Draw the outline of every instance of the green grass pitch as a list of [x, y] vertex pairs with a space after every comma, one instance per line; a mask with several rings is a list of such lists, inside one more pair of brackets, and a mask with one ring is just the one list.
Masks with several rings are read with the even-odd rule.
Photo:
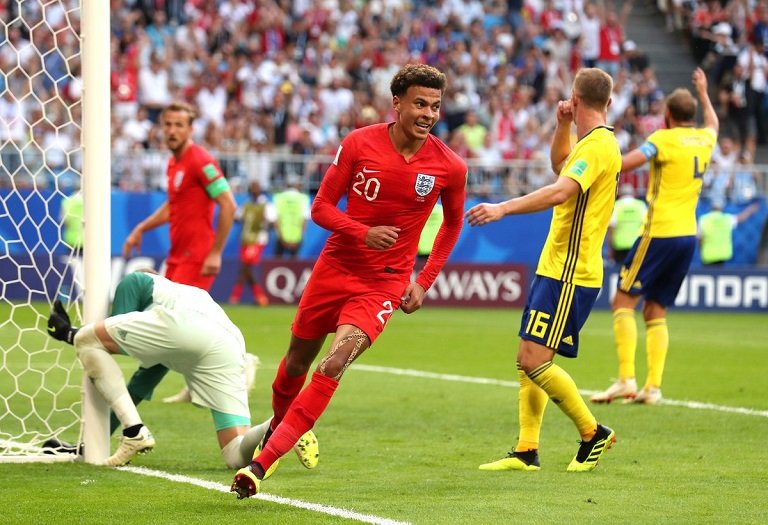
[[[519, 310], [438, 309], [427, 306], [410, 317], [398, 312], [376, 344], [346, 374], [336, 395], [315, 428], [321, 447], [320, 465], [313, 471], [303, 469], [291, 452], [261, 490], [271, 498], [239, 500], [223, 490], [234, 474], [222, 465], [209, 412], [187, 405], [166, 405], [154, 400], [138, 407], [158, 441], [155, 451], [132, 462], [136, 466], [199, 480], [201, 484], [140, 475], [131, 471], [80, 464], [0, 464], [0, 522], [25, 524], [64, 523], [94, 524], [217, 523], [325, 524], [359, 522], [365, 514], [373, 523], [403, 522], [424, 524], [549, 523], [768, 523], [768, 365], [768, 316], [756, 314], [670, 312], [670, 348], [663, 391], [670, 403], [651, 407], [616, 404], [592, 406], [598, 419], [616, 429], [618, 441], [593, 473], [566, 473], [565, 468], [577, 449], [578, 436], [571, 422], [552, 404], [547, 408], [541, 439], [541, 472], [479, 472], [478, 464], [502, 457], [515, 443], [517, 432], [517, 396], [514, 361], [520, 317]], [[250, 399], [254, 423], [270, 416], [270, 387], [277, 364], [286, 349], [294, 308], [237, 306], [226, 309], [244, 333], [249, 350], [263, 361]], [[584, 393], [605, 388], [617, 372], [609, 312], [594, 311], [582, 333], [580, 358], [556, 361], [570, 372]], [[300, 507], [301, 502], [358, 512], [349, 519]], [[183, 379], [171, 373], [156, 392], [157, 400], [178, 390]], [[639, 321], [638, 380], [644, 380], [646, 355]], [[0, 347], [6, 349], [18, 339], [11, 329], [0, 330]], [[132, 360], [120, 357], [119, 361], [127, 377], [136, 366]], [[23, 313], [14, 312], [16, 325], [24, 322]], [[10, 315], [7, 307], [0, 307], [4, 320]], [[396, 373], [403, 368], [417, 373]]]

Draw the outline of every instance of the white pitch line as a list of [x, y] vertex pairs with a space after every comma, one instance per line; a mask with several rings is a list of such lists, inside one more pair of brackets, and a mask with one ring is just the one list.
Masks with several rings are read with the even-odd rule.
[[[304, 509], [343, 518], [376, 525], [409, 525], [409, 523], [356, 512], [340, 508], [261, 493], [251, 499], [259, 499], [270, 502]], [[219, 483], [200, 479], [178, 474], [173, 474], [143, 467], [126, 466], [119, 469], [141, 475], [159, 478], [176, 482], [194, 485], [206, 489], [229, 493], [230, 487]]]
[[[396, 368], [362, 364], [354, 363], [350, 369], [372, 372], [431, 379], [467, 383], [498, 386], [515, 388], [519, 388], [519, 382], [489, 378], [465, 376], [453, 374], [445, 374], [409, 369]], [[734, 407], [694, 401], [683, 401], [663, 398], [661, 404], [701, 410], [707, 410], [761, 417], [768, 417], [768, 410], [759, 410], [742, 407]], [[581, 395], [591, 395], [599, 392], [591, 390], [580, 390]]]
[[[477, 377], [438, 373], [418, 370], [387, 367], [354, 363], [352, 369], [361, 371], [465, 383], [498, 386], [512, 388], [519, 388], [519, 382], [491, 378]], [[358, 513], [349, 510], [262, 493], [257, 495], [253, 498], [343, 518], [376, 525], [408, 525], [408, 523], [372, 515]], [[214, 482], [177, 474], [173, 474], [143, 467], [126, 466], [119, 469], [137, 474], [164, 479], [176, 482], [190, 484], [211, 490], [229, 493], [231, 487]], [[663, 399], [662, 404], [700, 410], [708, 410], [762, 417], [768, 417], [768, 410], [757, 410], [741, 407], [733, 407], [693, 401], [684, 401]], [[590, 395], [597, 392], [588, 390], [580, 390], [581, 395]]]

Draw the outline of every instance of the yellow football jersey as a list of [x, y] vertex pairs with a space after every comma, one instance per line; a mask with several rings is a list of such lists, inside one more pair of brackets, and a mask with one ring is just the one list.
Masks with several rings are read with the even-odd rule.
[[669, 237], [696, 235], [696, 220], [695, 211], [702, 186], [703, 176], [710, 162], [711, 155], [717, 139], [716, 132], [707, 128], [677, 127], [670, 129], [657, 130], [648, 137], [646, 142], [655, 146], [655, 155], [650, 158], [650, 172], [647, 196], [648, 210], [643, 234], [652, 237]]
[[537, 267], [537, 274], [586, 287], [601, 287], [603, 272], [602, 249], [616, 197], [616, 187], [621, 165], [620, 149], [611, 127], [598, 126], [578, 141], [568, 158], [560, 174], [576, 181], [582, 190], [570, 199], [554, 208], [549, 233]]

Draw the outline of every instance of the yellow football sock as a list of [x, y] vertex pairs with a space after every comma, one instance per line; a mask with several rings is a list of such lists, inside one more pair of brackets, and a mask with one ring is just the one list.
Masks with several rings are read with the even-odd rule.
[[597, 427], [597, 420], [588, 408], [571, 376], [562, 368], [550, 361], [540, 366], [528, 374], [531, 380], [548, 394], [549, 398], [553, 400], [558, 406], [575, 424], [583, 440], [587, 441], [593, 437]]
[[549, 397], [546, 392], [536, 385], [518, 365], [518, 376], [520, 385], [519, 394], [519, 420], [520, 432], [518, 442], [515, 448], [516, 452], [538, 449], [539, 445], [540, 432], [544, 413]]
[[619, 366], [619, 379], [631, 379], [635, 377], [635, 358], [637, 343], [637, 327], [634, 309], [624, 308], [620, 308], [613, 312], [613, 325], [614, 335]]
[[650, 320], [646, 325], [646, 346], [648, 369], [648, 373], [645, 387], [655, 387], [660, 388], [662, 383], [662, 379], [669, 343], [669, 337], [667, 324], [665, 318]]

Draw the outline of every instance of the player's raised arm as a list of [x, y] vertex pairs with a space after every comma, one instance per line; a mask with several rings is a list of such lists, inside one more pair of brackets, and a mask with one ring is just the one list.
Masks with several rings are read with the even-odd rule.
[[716, 135], [719, 130], [719, 120], [709, 97], [708, 90], [708, 84], [705, 72], [701, 68], [696, 68], [693, 73], [692, 80], [702, 107], [703, 123], [704, 127], [712, 130]]
[[558, 175], [572, 149], [571, 142], [571, 132], [573, 117], [572, 104], [570, 100], [564, 100], [558, 102], [556, 117], [557, 119], [557, 125], [553, 135], [550, 153], [551, 166], [554, 173]]

